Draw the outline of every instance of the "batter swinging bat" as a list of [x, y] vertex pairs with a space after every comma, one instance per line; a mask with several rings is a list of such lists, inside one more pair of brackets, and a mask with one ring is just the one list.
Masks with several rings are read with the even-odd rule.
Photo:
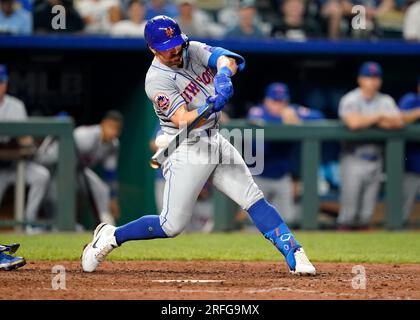
[[160, 168], [164, 160], [172, 154], [178, 147], [188, 136], [191, 131], [207, 116], [213, 107], [214, 103], [209, 103], [207, 102], [204, 109], [198, 115], [189, 125], [185, 127], [175, 136], [170, 140], [166, 148], [159, 149], [152, 157], [150, 161], [150, 166], [154, 169]]

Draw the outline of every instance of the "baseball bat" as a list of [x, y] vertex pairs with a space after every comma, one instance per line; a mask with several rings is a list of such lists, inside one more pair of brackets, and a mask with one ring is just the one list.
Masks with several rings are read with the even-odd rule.
[[196, 128], [196, 127], [209, 113], [213, 107], [214, 103], [210, 103], [206, 102], [205, 107], [191, 123], [185, 127], [175, 136], [170, 140], [167, 147], [160, 149], [154, 154], [150, 160], [150, 166], [154, 169], [160, 168], [164, 160], [171, 155], [188, 136], [191, 131]]

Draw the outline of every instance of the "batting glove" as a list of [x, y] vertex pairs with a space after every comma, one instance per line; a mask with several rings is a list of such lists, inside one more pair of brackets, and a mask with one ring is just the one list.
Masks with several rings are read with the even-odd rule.
[[220, 69], [214, 78], [215, 90], [219, 100], [221, 102], [226, 103], [228, 99], [232, 97], [234, 92], [233, 87], [231, 80], [232, 73], [230, 69], [229, 68], [225, 66]]

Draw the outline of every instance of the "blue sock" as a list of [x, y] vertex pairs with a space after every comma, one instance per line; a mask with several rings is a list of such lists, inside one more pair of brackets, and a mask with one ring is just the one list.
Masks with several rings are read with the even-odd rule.
[[266, 238], [272, 242], [275, 246], [285, 257], [290, 269], [294, 270], [296, 263], [293, 255], [296, 250], [301, 247], [299, 243], [296, 240], [288, 227], [281, 217], [278, 211], [263, 198], [252, 205], [248, 210], [248, 212], [255, 225], [264, 236]]
[[166, 238], [168, 237], [160, 225], [160, 220], [158, 215], [148, 215], [140, 218], [120, 227], [116, 228], [115, 234], [116, 240], [118, 245], [130, 240], [141, 240], [159, 238]]

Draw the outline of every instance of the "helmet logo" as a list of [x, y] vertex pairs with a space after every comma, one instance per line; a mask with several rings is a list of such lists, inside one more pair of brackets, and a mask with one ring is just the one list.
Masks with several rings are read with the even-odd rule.
[[166, 29], [165, 27], [165, 32], [168, 37], [171, 38], [174, 36], [174, 29], [171, 27], [167, 27]]

